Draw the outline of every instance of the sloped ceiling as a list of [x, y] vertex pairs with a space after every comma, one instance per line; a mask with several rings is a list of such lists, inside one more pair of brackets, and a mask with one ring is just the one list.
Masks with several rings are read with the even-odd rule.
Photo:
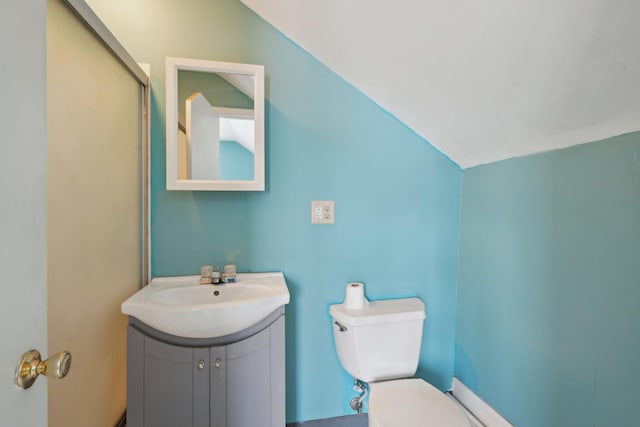
[[640, 0], [485, 0], [436, 1], [432, 0], [240, 0], [272, 25], [402, 121], [463, 168], [513, 157], [580, 144], [640, 129]]

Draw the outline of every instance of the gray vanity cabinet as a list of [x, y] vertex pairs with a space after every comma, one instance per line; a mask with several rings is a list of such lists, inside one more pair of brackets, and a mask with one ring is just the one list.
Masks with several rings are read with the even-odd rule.
[[231, 336], [210, 340], [188, 339], [169, 336], [153, 329], [131, 317], [128, 329], [128, 390], [127, 427], [285, 427], [284, 310], [279, 310], [255, 327]]

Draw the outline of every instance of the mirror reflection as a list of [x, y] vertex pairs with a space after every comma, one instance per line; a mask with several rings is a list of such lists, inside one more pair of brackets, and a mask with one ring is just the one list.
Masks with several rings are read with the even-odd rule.
[[174, 58], [167, 58], [167, 189], [213, 190], [264, 190], [264, 111], [263, 66]]
[[179, 145], [178, 158], [179, 165], [178, 174], [179, 179], [215, 180], [254, 180], [254, 149], [255, 145], [254, 130], [253, 91], [254, 77], [222, 73], [209, 73], [185, 70], [178, 70], [178, 141]]

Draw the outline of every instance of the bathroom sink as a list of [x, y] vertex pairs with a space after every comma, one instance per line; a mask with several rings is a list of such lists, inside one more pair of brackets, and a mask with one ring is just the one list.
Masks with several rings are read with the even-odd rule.
[[200, 276], [161, 277], [153, 279], [150, 284], [139, 291], [124, 302], [121, 307], [123, 313], [136, 318], [146, 324], [164, 333], [187, 338], [216, 338], [239, 332], [258, 323], [278, 308], [288, 303], [290, 298], [284, 275], [279, 273], [237, 273], [236, 282], [218, 285], [199, 285]]
[[168, 287], [152, 293], [149, 297], [150, 302], [163, 305], [194, 305], [211, 304], [220, 306], [228, 304], [244, 302], [271, 295], [272, 291], [269, 286], [258, 284], [237, 283], [217, 286], [207, 286], [195, 285]]

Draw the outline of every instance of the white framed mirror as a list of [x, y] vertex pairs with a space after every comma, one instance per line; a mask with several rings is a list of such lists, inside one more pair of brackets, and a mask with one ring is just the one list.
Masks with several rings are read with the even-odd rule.
[[231, 63], [196, 59], [167, 57], [166, 62], [166, 190], [234, 191], [264, 191], [265, 183], [264, 127], [264, 67], [260, 65]]

